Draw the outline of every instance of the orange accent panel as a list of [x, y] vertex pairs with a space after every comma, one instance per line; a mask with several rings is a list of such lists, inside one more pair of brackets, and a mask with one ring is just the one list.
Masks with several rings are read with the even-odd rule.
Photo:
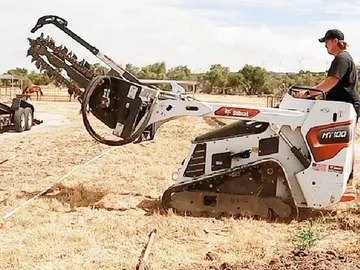
[[216, 115], [223, 116], [227, 116], [242, 117], [251, 118], [257, 115], [260, 111], [256, 109], [252, 109], [233, 107], [221, 107], [213, 113]]
[[323, 161], [332, 158], [341, 150], [349, 146], [349, 142], [334, 143], [328, 144], [321, 144], [318, 139], [318, 135], [321, 130], [343, 126], [347, 126], [351, 124], [351, 121], [344, 121], [346, 122], [341, 122], [324, 125], [314, 127], [310, 129], [306, 135], [306, 139], [312, 153], [316, 162]]
[[356, 200], [357, 197], [356, 194], [345, 194], [341, 197], [340, 202], [347, 202], [351, 201]]

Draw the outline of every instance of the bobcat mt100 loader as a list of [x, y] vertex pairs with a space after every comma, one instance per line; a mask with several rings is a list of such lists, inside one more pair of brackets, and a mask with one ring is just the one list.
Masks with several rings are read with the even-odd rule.
[[[44, 16], [39, 19], [32, 33], [46, 24], [53, 24], [81, 44], [112, 69], [109, 74], [103, 75], [97, 74], [93, 67], [85, 60], [79, 61], [76, 56], [63, 46], [56, 46], [54, 40], [42, 35], [35, 39], [29, 39], [30, 45], [28, 52], [37, 67], [76, 92], [82, 105], [82, 111], [84, 124], [89, 133], [99, 142], [111, 145], [122, 145], [133, 142], [153, 139], [156, 131], [162, 123], [183, 116], [230, 118], [238, 121], [197, 137], [192, 142], [190, 151], [177, 172], [176, 183], [165, 191], [162, 198], [163, 207], [182, 212], [238, 215], [249, 214], [265, 218], [275, 215], [281, 217], [289, 217], [300, 208], [324, 208], [339, 202], [343, 197], [352, 168], [354, 156], [354, 144], [356, 121], [356, 114], [351, 104], [322, 100], [294, 99], [291, 92], [305, 89], [301, 87], [291, 87], [283, 97], [278, 108], [271, 108], [238, 104], [209, 103], [194, 99], [180, 92], [174, 93], [143, 85], [138, 79], [69, 29], [65, 20], [56, 16]], [[89, 112], [112, 130], [119, 140], [111, 140], [101, 137], [92, 127], [87, 116]], [[70, 80], [64, 77], [60, 71], [65, 71]]]

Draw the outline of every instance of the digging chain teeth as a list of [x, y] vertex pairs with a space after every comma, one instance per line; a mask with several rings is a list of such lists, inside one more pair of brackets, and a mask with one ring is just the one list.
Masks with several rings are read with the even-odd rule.
[[65, 84], [70, 89], [74, 91], [77, 96], [83, 97], [83, 92], [76, 85], [61, 75], [61, 70], [65, 70], [69, 77], [71, 78], [81, 86], [86, 87], [91, 80], [98, 75], [92, 65], [88, 63], [85, 59], [78, 61], [78, 57], [74, 53], [70, 51], [64, 45], [57, 46], [52, 38], [48, 36], [45, 39], [42, 33], [37, 39], [28, 39], [30, 46], [26, 56], [32, 56], [31, 60], [40, 71], [45, 70], [50, 77], [54, 78], [57, 82]]
[[61, 75], [61, 73], [52, 67], [43, 59], [42, 59], [40, 55], [31, 48], [28, 51], [28, 56], [32, 56], [31, 62], [35, 62], [35, 66], [39, 69], [42, 70], [46, 70], [47, 73], [49, 77], [53, 78], [58, 82], [64, 84], [70, 89], [74, 91], [75, 95], [80, 97], [81, 99], [83, 95], [83, 92], [73, 83]]
[[65, 60], [69, 62], [76, 71], [80, 73], [90, 81], [92, 79], [97, 75], [91, 68], [90, 64], [86, 66], [81, 65], [77, 60], [77, 56], [72, 52], [68, 53], [68, 49], [64, 46], [64, 47], [60, 46], [61, 50], [60, 48], [55, 46], [55, 43], [48, 41], [50, 40], [44, 39], [39, 39], [39, 43], [43, 44], [45, 46], [53, 51], [52, 54], [63, 60]]
[[[68, 53], [68, 49], [64, 46], [56, 46], [54, 42], [49, 38], [44, 39], [40, 37], [35, 40], [30, 40], [29, 38], [30, 44], [30, 46], [36, 48], [40, 46], [45, 46], [46, 50], [48, 47], [52, 52], [47, 51], [50, 54], [60, 59], [60, 60], [69, 62], [71, 64], [71, 68], [75, 70], [83, 76], [90, 81], [92, 79], [97, 75], [94, 71], [90, 64], [86, 65], [87, 62], [84, 60], [80, 62], [77, 61], [77, 56], [73, 53], [72, 52]], [[80, 64], [85, 61], [85, 65]]]

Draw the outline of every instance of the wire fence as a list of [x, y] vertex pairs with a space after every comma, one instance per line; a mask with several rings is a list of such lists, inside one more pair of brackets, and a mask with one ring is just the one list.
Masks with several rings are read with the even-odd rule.
[[267, 98], [266, 103], [267, 107], [272, 107], [270, 108], [278, 107], [280, 103], [281, 99], [281, 96], [279, 95], [269, 95], [265, 97]]
[[[18, 97], [24, 98], [30, 100], [34, 100], [50, 102], [70, 102], [77, 101], [72, 97], [70, 101], [70, 98], [66, 88], [42, 88], [43, 95], [38, 97], [35, 93], [30, 95], [24, 96], [22, 94], [22, 90], [17, 87], [5, 87], [0, 89], [0, 102], [10, 101], [14, 98]], [[261, 99], [266, 99], [265, 103], [267, 107], [277, 107], [280, 102], [280, 95], [267, 95]], [[199, 98], [201, 100], [210, 101], [208, 102], [218, 101], [219, 95], [204, 94], [195, 94], [195, 98]], [[247, 99], [246, 102], [242, 99], [245, 97], [238, 97], [241, 99], [237, 100], [233, 98], [237, 96], [232, 96], [220, 95], [225, 99], [220, 101], [236, 102], [241, 103], [250, 103], [251, 99]], [[189, 95], [193, 95], [195, 93], [188, 93]]]
[[[42, 101], [64, 102], [70, 102], [69, 94], [68, 93], [66, 88], [42, 88], [43, 95], [38, 95], [37, 97], [36, 93], [24, 96], [22, 95], [22, 91], [20, 88], [14, 87], [2, 87], [4, 88], [0, 88], [0, 101], [8, 101], [13, 99], [14, 98], [19, 97], [23, 97], [26, 99]], [[71, 98], [71, 101], [74, 101], [74, 98]]]

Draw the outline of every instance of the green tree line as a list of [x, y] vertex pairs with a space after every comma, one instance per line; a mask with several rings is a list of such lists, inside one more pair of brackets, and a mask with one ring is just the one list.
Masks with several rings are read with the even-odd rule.
[[[313, 86], [320, 82], [326, 76], [325, 72], [319, 72], [301, 71], [298, 73], [276, 73], [268, 71], [261, 67], [247, 64], [237, 71], [233, 72], [227, 67], [217, 64], [212, 65], [209, 70], [203, 73], [192, 73], [190, 69], [185, 65], [181, 65], [168, 69], [165, 62], [158, 62], [142, 67], [138, 67], [132, 64], [126, 64], [125, 69], [140, 79], [150, 79], [187, 80], [197, 81], [197, 91], [206, 93], [221, 94], [244, 94], [248, 95], [277, 94], [278, 92], [291, 85]], [[46, 85], [53, 82], [52, 79], [47, 76], [46, 72], [29, 71], [24, 68], [14, 68], [6, 72], [22, 79], [25, 86], [29, 84]], [[108, 68], [98, 63], [93, 65], [97, 73], [102, 74], [109, 72]]]

